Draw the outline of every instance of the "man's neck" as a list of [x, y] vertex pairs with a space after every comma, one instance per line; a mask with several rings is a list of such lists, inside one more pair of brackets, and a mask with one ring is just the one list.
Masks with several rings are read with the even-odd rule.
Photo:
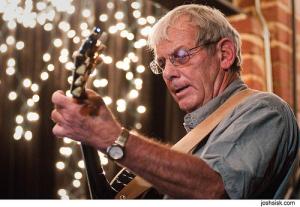
[[223, 93], [224, 90], [235, 80], [239, 78], [239, 74], [235, 72], [225, 72], [224, 76], [219, 78], [219, 80], [216, 80], [214, 90], [213, 97], [216, 97]]

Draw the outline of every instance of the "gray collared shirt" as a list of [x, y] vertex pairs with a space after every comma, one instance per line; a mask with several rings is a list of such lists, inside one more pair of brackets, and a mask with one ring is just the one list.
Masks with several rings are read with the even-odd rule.
[[[300, 135], [299, 128], [293, 113], [287, 103], [277, 96], [271, 93], [261, 92], [250, 97], [245, 101], [239, 105], [227, 116], [218, 125], [211, 133], [204, 143], [200, 144], [193, 154], [199, 157], [203, 160], [213, 169], [220, 174], [223, 180], [226, 192], [230, 198], [272, 198], [275, 192], [295, 157], [298, 149]], [[213, 99], [203, 106], [193, 112], [186, 115], [184, 119], [184, 126], [188, 132], [206, 118], [233, 94], [247, 87], [242, 80], [238, 79], [231, 83], [228, 87], [221, 95]]]

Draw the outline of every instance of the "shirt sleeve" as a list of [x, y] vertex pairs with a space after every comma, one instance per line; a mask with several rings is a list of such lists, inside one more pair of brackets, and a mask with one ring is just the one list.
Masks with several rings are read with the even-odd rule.
[[279, 108], [264, 101], [261, 102], [255, 101], [251, 105], [245, 104], [236, 108], [228, 117], [223, 120], [211, 134], [206, 144], [202, 150], [196, 153], [211, 167], [220, 174], [223, 180], [226, 191], [230, 198], [250, 198], [260, 191], [264, 191], [273, 177], [279, 172], [281, 167], [279, 163], [287, 156], [288, 152], [285, 142], [287, 134], [285, 133], [286, 123], [281, 111]]

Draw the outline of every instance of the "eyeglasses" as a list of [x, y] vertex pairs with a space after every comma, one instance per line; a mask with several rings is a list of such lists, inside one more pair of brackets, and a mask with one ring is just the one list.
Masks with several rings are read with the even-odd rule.
[[[199, 52], [201, 47], [207, 46], [215, 43], [219, 41], [214, 41], [212, 42], [208, 42], [204, 44], [202, 44], [193, 48], [189, 49], [184, 48], [180, 48], [172, 53], [172, 54], [168, 56], [168, 58], [173, 65], [176, 66], [183, 65], [187, 63], [193, 55]], [[162, 74], [165, 68], [166, 62], [166, 58], [162, 57], [155, 60], [151, 61], [150, 66], [151, 71], [155, 74]]]

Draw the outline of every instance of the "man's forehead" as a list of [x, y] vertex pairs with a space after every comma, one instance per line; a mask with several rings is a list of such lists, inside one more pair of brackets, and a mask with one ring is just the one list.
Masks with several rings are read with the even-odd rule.
[[185, 43], [190, 44], [194, 44], [196, 40], [198, 30], [197, 32], [197, 30], [195, 26], [191, 24], [185, 24], [177, 23], [179, 24], [170, 25], [167, 30], [167, 35], [162, 39], [160, 41], [156, 46], [156, 48], [162, 48], [166, 45], [170, 46], [171, 45], [175, 47], [185, 44]]

